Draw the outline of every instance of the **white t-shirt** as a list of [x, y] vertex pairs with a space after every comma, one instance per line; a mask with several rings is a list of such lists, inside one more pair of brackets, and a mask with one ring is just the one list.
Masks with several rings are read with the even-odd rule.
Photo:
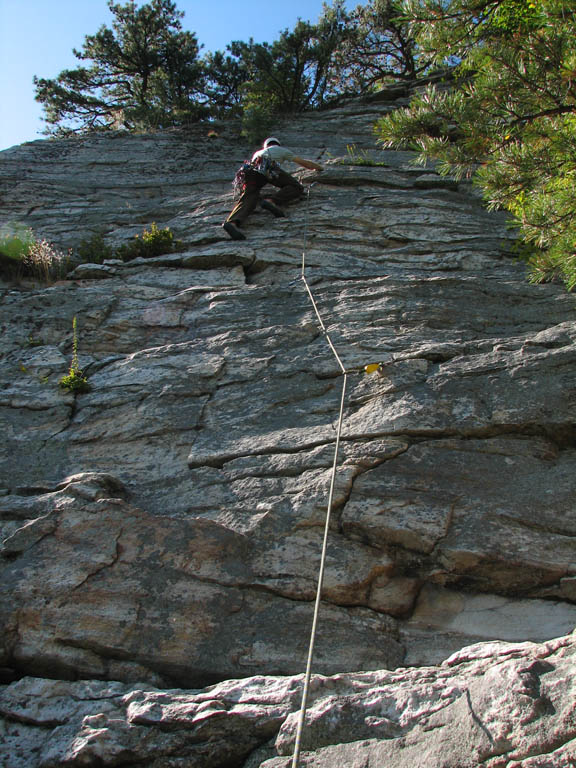
[[295, 153], [288, 149], [277, 145], [271, 145], [266, 149], [262, 149], [254, 153], [252, 157], [252, 162], [263, 155], [267, 155], [272, 160], [279, 163], [291, 160], [296, 157]]

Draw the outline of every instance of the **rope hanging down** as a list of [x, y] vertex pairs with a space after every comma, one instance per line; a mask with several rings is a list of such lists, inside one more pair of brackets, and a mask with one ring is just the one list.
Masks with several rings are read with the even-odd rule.
[[324, 576], [327, 547], [335, 484], [336, 473], [340, 442], [348, 374], [336, 350], [321, 316], [317, 305], [305, 275], [305, 261], [307, 242], [310, 193], [312, 184], [307, 189], [307, 203], [302, 261], [302, 267], [301, 276], [323, 333], [329, 346], [337, 361], [343, 375], [343, 381], [334, 455], [329, 492], [317, 588], [314, 612], [312, 625], [300, 712], [292, 761], [292, 768], [299, 768], [299, 763], [302, 737], [307, 709], [313, 657]]

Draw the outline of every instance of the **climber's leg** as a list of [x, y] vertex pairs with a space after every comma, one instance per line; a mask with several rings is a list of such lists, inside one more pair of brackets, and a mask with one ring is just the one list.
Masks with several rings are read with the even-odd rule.
[[260, 196], [260, 191], [261, 187], [251, 184], [246, 186], [237, 203], [226, 220], [226, 222], [231, 222], [240, 227], [242, 224], [254, 210], [258, 203]]
[[280, 170], [276, 178], [270, 182], [280, 190], [269, 196], [266, 196], [266, 199], [277, 205], [282, 205], [302, 198], [305, 191], [303, 185], [296, 179], [287, 172]]
[[247, 218], [255, 210], [260, 198], [260, 190], [263, 184], [251, 183], [246, 185], [237, 203], [222, 226], [229, 236], [235, 240], [246, 240], [245, 236], [239, 229]]

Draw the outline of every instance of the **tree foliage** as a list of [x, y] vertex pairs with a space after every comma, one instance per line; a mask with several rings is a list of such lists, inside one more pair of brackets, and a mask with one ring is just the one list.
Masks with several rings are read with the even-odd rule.
[[195, 34], [182, 30], [182, 15], [172, 0], [150, 0], [139, 8], [134, 0], [123, 4], [107, 1], [114, 18], [110, 28], [103, 25], [95, 35], [87, 35], [81, 50], [73, 50], [82, 65], [62, 72], [54, 79], [35, 78], [36, 99], [43, 104], [48, 134], [57, 135], [122, 127], [132, 129], [162, 128], [200, 119], [243, 115], [244, 124], [262, 132], [278, 116], [321, 107], [340, 97], [369, 91], [390, 78], [410, 78], [425, 67], [424, 59], [416, 59], [408, 25], [399, 18], [399, 0], [371, 0], [348, 12], [344, 0], [332, 0], [332, 5], [325, 5], [317, 24], [299, 20], [292, 29], [284, 29], [274, 41], [258, 43], [253, 40], [231, 42], [224, 51], [217, 51], [200, 58]]
[[336, 53], [336, 65], [339, 71], [340, 89], [350, 93], [364, 93], [373, 89], [386, 81], [412, 79], [425, 69], [427, 65], [426, 57], [417, 58], [413, 39], [408, 24], [402, 16], [400, 3], [396, 0], [371, 0], [346, 15], [347, 34], [343, 36], [342, 42]]
[[369, 92], [387, 80], [413, 77], [426, 66], [422, 60], [417, 63], [407, 24], [399, 19], [399, 4], [392, 0], [372, 0], [350, 12], [346, 10], [344, 0], [334, 0], [331, 6], [324, 4], [323, 11], [316, 25], [299, 20], [293, 29], [285, 29], [273, 43], [263, 43], [236, 41], [227, 46], [226, 52], [217, 52], [206, 57], [207, 97], [214, 115], [243, 114], [244, 132], [252, 138], [265, 134], [276, 116], [320, 108], [343, 96]]
[[204, 95], [210, 107], [210, 115], [217, 118], [231, 116], [237, 116], [241, 114], [243, 102], [243, 88], [249, 77], [249, 66], [243, 55], [242, 43], [230, 43], [225, 51], [217, 51], [208, 53], [204, 60], [205, 65], [206, 81], [204, 88]]
[[263, 101], [274, 114], [296, 113], [310, 108], [321, 107], [333, 93], [336, 65], [332, 56], [346, 33], [346, 20], [341, 6], [338, 2], [334, 9], [326, 9], [317, 25], [299, 20], [292, 30], [285, 29], [273, 43], [256, 43], [252, 38], [248, 42], [234, 41], [227, 48], [229, 56], [219, 53], [210, 58], [209, 76], [229, 95], [229, 102], [239, 104]]
[[203, 66], [198, 56], [199, 48], [195, 35], [182, 29], [181, 20], [183, 15], [170, 0], [153, 0], [137, 9], [134, 0], [124, 5], [109, 0], [108, 6], [114, 16], [111, 29], [103, 25], [96, 34], [86, 36], [81, 51], [74, 50], [74, 55], [85, 64], [75, 69], [65, 70], [52, 80], [35, 78], [36, 99], [43, 104], [49, 133], [57, 135], [124, 126], [132, 128], [162, 127], [181, 124], [197, 119], [206, 112], [198, 97], [203, 87]]
[[510, 211], [523, 239], [533, 246], [532, 276], [535, 281], [560, 276], [571, 289], [576, 285], [576, 201], [573, 193], [576, 168], [576, 8], [570, 0], [404, 0], [404, 10], [421, 53], [434, 65], [453, 64], [457, 87], [451, 89], [432, 87], [416, 96], [408, 109], [395, 111], [378, 122], [377, 132], [384, 146], [416, 149], [422, 162], [435, 159], [441, 172], [458, 176], [474, 174], [491, 208], [503, 208]]

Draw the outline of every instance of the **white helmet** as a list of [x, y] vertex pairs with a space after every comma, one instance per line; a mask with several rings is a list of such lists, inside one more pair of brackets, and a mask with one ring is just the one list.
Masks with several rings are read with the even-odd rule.
[[263, 148], [266, 149], [270, 146], [273, 145], [280, 145], [280, 142], [277, 138], [273, 137], [269, 137], [264, 141]]

